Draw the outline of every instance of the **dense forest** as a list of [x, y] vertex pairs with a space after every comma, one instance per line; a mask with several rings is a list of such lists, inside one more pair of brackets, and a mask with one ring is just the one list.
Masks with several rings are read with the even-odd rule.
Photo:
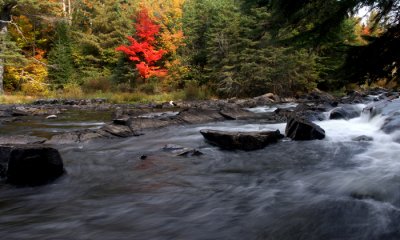
[[328, 91], [341, 91], [372, 84], [389, 87], [396, 87], [399, 80], [400, 49], [400, 0], [301, 0], [297, 1], [281, 0], [80, 0], [0, 0], [0, 92], [8, 94], [19, 94], [44, 97], [64, 93], [80, 94], [101, 93], [131, 94], [136, 93], [152, 94], [174, 92], [183, 92], [185, 98], [230, 97], [249, 97], [271, 92], [284, 96], [294, 96], [317, 88]]

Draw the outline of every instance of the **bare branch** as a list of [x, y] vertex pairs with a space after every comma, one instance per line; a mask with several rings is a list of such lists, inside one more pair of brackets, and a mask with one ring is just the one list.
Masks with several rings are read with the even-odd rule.
[[24, 35], [22, 31], [19, 27], [17, 23], [13, 22], [12, 20], [8, 21], [0, 20], [1, 23], [5, 23], [13, 25], [17, 30], [20, 35], [21, 35], [25, 42], [28, 42]]
[[56, 65], [49, 65], [39, 60], [34, 57], [31, 57], [31, 59], [40, 64], [48, 68], [58, 69]]

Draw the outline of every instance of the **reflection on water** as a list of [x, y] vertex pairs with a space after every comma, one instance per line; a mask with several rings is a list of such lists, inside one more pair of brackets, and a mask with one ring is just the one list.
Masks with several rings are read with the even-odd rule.
[[[17, 189], [3, 185], [0, 189], [0, 233], [3, 239], [211, 239], [266, 239], [275, 240], [366, 239], [400, 239], [400, 193], [399, 189], [400, 171], [400, 145], [378, 129], [383, 119], [367, 120], [361, 117], [350, 121], [338, 120], [318, 122], [326, 130], [327, 138], [323, 140], [300, 142], [284, 141], [253, 152], [221, 150], [204, 142], [199, 130], [205, 128], [248, 131], [253, 130], [284, 130], [285, 124], [266, 125], [255, 122], [234, 121], [190, 126], [177, 126], [150, 132], [140, 137], [74, 146], [59, 146], [68, 174], [53, 184], [41, 187]], [[165, 144], [178, 144], [200, 150], [204, 155], [191, 157], [178, 157], [161, 150]], [[361, 134], [373, 136], [373, 142], [357, 142], [350, 139]], [[141, 155], [147, 156], [143, 161]]]

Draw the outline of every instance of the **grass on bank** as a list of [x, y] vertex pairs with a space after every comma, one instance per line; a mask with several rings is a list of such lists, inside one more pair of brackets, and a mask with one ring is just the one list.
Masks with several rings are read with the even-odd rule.
[[107, 91], [108, 92], [99, 91], [87, 93], [77, 86], [76, 88], [68, 88], [61, 91], [49, 91], [46, 95], [38, 96], [29, 96], [21, 92], [11, 93], [7, 93], [3, 95], [0, 95], [0, 104], [28, 104], [33, 102], [38, 99], [89, 99], [102, 98], [107, 99], [107, 102], [116, 104], [127, 103], [157, 103], [182, 100], [202, 100], [214, 98], [211, 92], [204, 88], [186, 88], [182, 90], [167, 92], [146, 93], [139, 91], [129, 92]]

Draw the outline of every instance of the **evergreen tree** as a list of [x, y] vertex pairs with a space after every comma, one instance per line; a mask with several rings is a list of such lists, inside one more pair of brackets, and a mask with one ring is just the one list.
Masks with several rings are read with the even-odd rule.
[[55, 85], [56, 88], [58, 88], [72, 80], [74, 75], [74, 68], [72, 54], [72, 42], [70, 34], [70, 29], [68, 23], [63, 21], [57, 23], [55, 34], [55, 40], [53, 44], [53, 47], [49, 53], [48, 60], [50, 65], [48, 76], [51, 83]]
[[206, 82], [211, 83], [222, 96], [254, 96], [270, 92], [286, 95], [292, 94], [297, 91], [307, 91], [315, 87], [318, 79], [318, 72], [316, 68], [316, 56], [308, 51], [294, 49], [280, 45], [272, 38], [270, 32], [264, 27], [270, 25], [271, 17], [266, 8], [250, 8], [243, 14], [234, 0], [220, 1], [220, 5], [210, 4], [206, 6], [207, 11], [201, 11], [197, 16], [208, 20], [207, 29], [195, 32], [191, 39], [204, 41], [204, 46], [200, 52], [203, 59], [200, 75]]
[[[130, 33], [131, 26], [129, 17], [134, 9], [130, 5], [127, 1], [122, 1], [107, 0], [103, 1], [93, 1], [89, 3], [80, 2], [79, 8], [76, 8], [73, 20], [73, 32], [77, 47], [74, 52], [75, 61], [83, 78], [89, 79], [98, 77], [101, 75], [108, 77], [114, 70], [119, 71], [124, 70], [122, 61], [119, 55], [115, 50], [116, 47], [125, 41], [125, 35]], [[116, 75], [123, 76], [125, 72], [121, 73], [116, 73]], [[124, 81], [120, 79], [118, 81]]]

